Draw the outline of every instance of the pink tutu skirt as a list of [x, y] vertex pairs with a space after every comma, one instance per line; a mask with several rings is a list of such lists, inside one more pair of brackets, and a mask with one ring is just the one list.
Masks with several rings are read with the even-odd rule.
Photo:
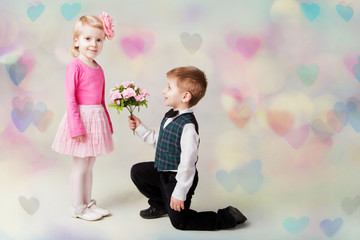
[[84, 158], [84, 157], [104, 155], [110, 153], [114, 149], [111, 131], [107, 115], [102, 105], [79, 105], [79, 109], [80, 115], [82, 121], [86, 132], [86, 136], [82, 142], [73, 140], [70, 136], [68, 127], [67, 114], [65, 114], [59, 126], [58, 130], [51, 148], [54, 151], [64, 155], [69, 155]]

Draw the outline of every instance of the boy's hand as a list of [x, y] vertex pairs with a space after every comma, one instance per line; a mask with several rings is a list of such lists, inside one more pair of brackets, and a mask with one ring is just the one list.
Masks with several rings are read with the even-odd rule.
[[184, 210], [184, 201], [179, 200], [175, 198], [172, 195], [171, 198], [170, 205], [171, 209], [175, 210], [173, 211], [177, 211], [181, 212], [179, 211]]
[[131, 130], [135, 130], [141, 123], [141, 120], [138, 118], [134, 116], [136, 115], [132, 115], [133, 119], [131, 119], [131, 116], [128, 117], [129, 127]]

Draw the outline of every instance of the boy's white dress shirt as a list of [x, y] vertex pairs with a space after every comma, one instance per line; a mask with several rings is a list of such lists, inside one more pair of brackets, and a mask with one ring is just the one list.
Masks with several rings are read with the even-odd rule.
[[[186, 196], [190, 188], [191, 188], [196, 171], [196, 165], [198, 154], [199, 140], [199, 136], [196, 131], [194, 124], [190, 123], [184, 126], [183, 131], [181, 137], [181, 150], [180, 163], [177, 170], [173, 172], [177, 172], [176, 177], [177, 183], [172, 194], [173, 197], [179, 200], [184, 201], [186, 200]], [[135, 130], [136, 134], [142, 138], [144, 142], [156, 148], [158, 137], [158, 133], [153, 130], [149, 129], [142, 123]], [[193, 109], [190, 108], [182, 111], [179, 111], [179, 115], [172, 118], [168, 118], [165, 123], [164, 128], [171, 122], [176, 118], [182, 114], [189, 113], [193, 113]]]

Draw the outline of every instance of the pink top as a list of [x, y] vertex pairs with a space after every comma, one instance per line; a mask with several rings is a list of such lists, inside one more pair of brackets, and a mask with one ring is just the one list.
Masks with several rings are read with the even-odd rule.
[[77, 58], [74, 58], [67, 66], [65, 81], [65, 95], [66, 99], [67, 119], [71, 138], [82, 135], [86, 133], [78, 110], [78, 105], [102, 105], [104, 108], [109, 121], [112, 134], [113, 132], [112, 124], [107, 110], [105, 104], [104, 96], [105, 92], [105, 79], [103, 71], [100, 65], [97, 64], [97, 68], [93, 68], [87, 65]]

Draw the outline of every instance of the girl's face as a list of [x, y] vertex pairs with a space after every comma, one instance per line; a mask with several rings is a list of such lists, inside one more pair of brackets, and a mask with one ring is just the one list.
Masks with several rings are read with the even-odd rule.
[[79, 58], [85, 62], [89, 63], [101, 53], [103, 46], [103, 45], [105, 38], [105, 32], [100, 29], [92, 27], [88, 25], [84, 25], [79, 36], [74, 38], [74, 45], [79, 48]]

